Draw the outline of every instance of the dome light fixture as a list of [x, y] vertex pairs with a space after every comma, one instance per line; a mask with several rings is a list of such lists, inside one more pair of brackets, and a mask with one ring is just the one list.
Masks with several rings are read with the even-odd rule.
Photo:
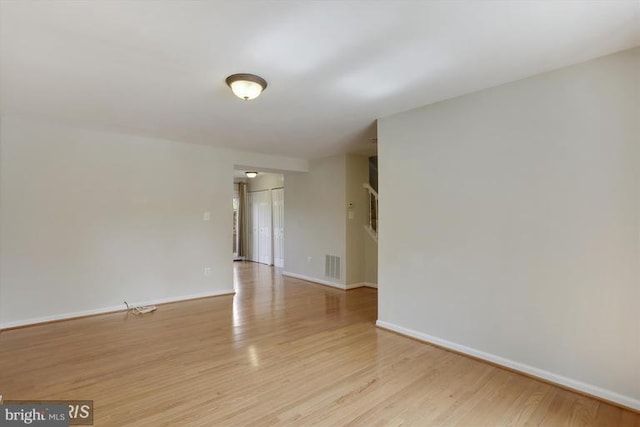
[[267, 83], [264, 79], [256, 75], [245, 73], [241, 73], [237, 74], [233, 74], [226, 78], [226, 82], [236, 96], [246, 101], [256, 98], [266, 89]]
[[256, 171], [246, 171], [245, 174], [248, 177], [246, 178], [251, 178], [251, 179], [255, 178], [258, 174], [258, 172]]

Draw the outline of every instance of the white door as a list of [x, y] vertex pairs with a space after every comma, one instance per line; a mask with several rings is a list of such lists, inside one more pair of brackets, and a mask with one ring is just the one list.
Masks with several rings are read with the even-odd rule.
[[275, 266], [280, 268], [284, 267], [284, 189], [274, 189], [272, 192], [273, 227], [273, 248], [274, 252], [273, 257]]
[[272, 264], [272, 235], [271, 212], [271, 199], [269, 191], [249, 192], [249, 200], [251, 224], [250, 225], [250, 260], [270, 265]]
[[248, 195], [248, 204], [249, 211], [247, 228], [249, 232], [248, 240], [249, 244], [248, 251], [248, 259], [255, 262], [259, 262], [259, 223], [258, 210], [256, 207], [256, 200], [255, 193], [250, 192]]
[[272, 258], [272, 233], [271, 202], [270, 191], [261, 191], [260, 194], [258, 203], [259, 221], [259, 262], [265, 264], [271, 265], [273, 263]]

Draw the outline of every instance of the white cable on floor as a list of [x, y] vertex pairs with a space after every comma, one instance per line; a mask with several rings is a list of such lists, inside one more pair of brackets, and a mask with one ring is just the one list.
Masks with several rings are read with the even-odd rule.
[[144, 314], [156, 311], [157, 307], [152, 305], [148, 306], [142, 306], [130, 307], [128, 303], [125, 300], [124, 302], [127, 308], [127, 310], [132, 312], [135, 314]]

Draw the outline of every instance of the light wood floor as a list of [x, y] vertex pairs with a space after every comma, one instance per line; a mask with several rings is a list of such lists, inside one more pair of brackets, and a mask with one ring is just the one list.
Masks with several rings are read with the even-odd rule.
[[1, 332], [0, 337], [0, 393], [7, 399], [94, 399], [96, 426], [192, 426], [255, 425], [468, 426], [539, 425], [548, 426], [640, 426], [640, 415], [477, 361], [376, 328], [376, 290], [364, 288], [346, 292], [280, 276], [270, 267], [249, 263], [235, 263], [237, 295], [204, 299], [160, 306], [158, 312], [140, 317], [124, 312]]

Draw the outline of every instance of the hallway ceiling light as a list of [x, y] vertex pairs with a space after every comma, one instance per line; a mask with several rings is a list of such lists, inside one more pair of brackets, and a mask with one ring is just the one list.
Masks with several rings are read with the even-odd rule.
[[254, 171], [246, 171], [245, 174], [247, 177], [248, 178], [255, 178], [257, 176], [258, 172]]
[[234, 74], [226, 78], [226, 82], [236, 96], [245, 100], [250, 100], [258, 97], [267, 87], [267, 82], [262, 78], [256, 75], [245, 73], [241, 73], [239, 74]]

